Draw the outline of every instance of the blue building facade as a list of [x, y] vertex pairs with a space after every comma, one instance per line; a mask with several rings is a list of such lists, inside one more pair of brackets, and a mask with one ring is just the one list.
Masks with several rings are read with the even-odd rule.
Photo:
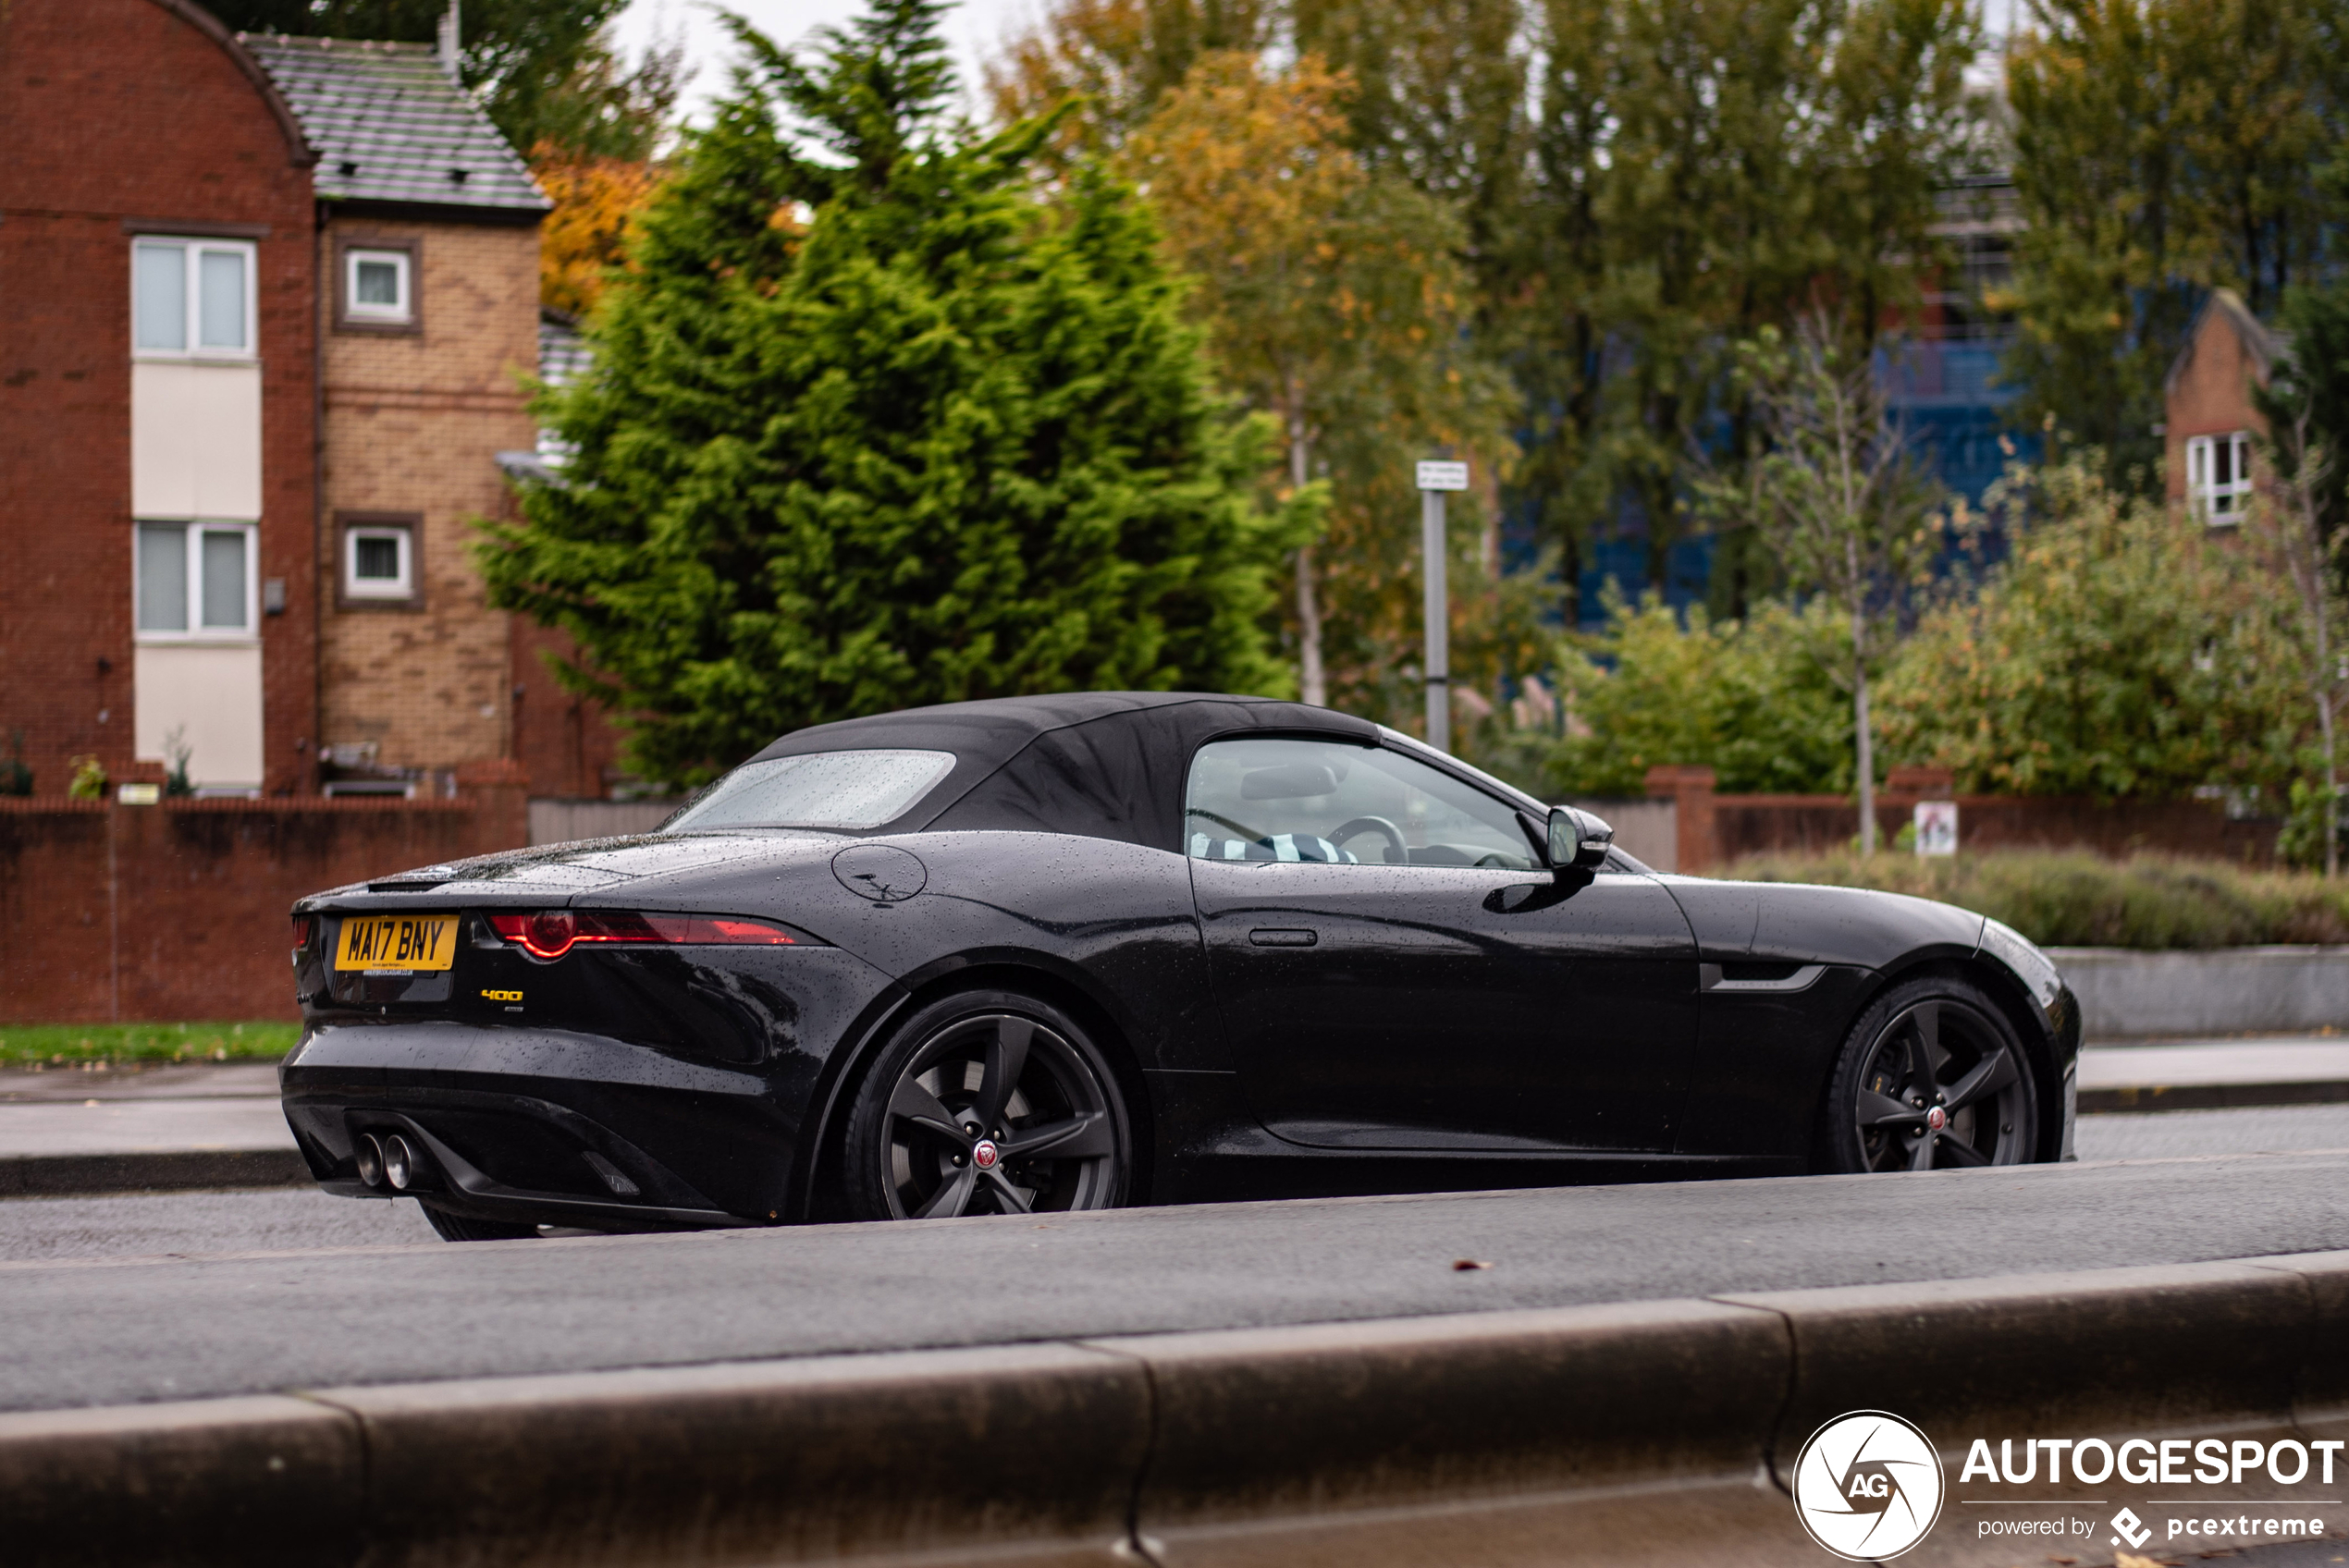
[[[1965, 180], [1942, 192], [1937, 233], [1951, 251], [1955, 272], [1925, 293], [1916, 324], [1879, 348], [1875, 365], [1891, 416], [1908, 430], [1917, 450], [1947, 490], [1977, 507], [2011, 460], [2034, 460], [2041, 450], [2037, 433], [2015, 430], [2006, 413], [2018, 390], [1999, 384], [1999, 368], [2015, 337], [2011, 320], [1986, 310], [1983, 301], [2011, 276], [2012, 238], [2021, 227], [2011, 181], [2001, 172]], [[1666, 553], [1663, 582], [1651, 584], [1645, 521], [1635, 502], [1626, 502], [1606, 536], [1585, 545], [1577, 586], [1580, 627], [1591, 631], [1605, 622], [1604, 594], [1610, 580], [1627, 598], [1656, 587], [1676, 610], [1706, 604], [1710, 598], [1717, 541], [1707, 535], [1677, 541]], [[1502, 533], [1504, 568], [1519, 570], [1538, 559], [1540, 545], [1529, 508], [1504, 519]], [[1986, 558], [2000, 553], [1994, 538], [1980, 542]]]

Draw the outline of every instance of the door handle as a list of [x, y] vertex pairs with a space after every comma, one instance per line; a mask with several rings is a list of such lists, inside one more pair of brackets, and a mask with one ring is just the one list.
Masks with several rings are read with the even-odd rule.
[[1317, 932], [1309, 928], [1262, 927], [1252, 929], [1249, 934], [1250, 944], [1261, 947], [1283, 947], [1304, 948], [1315, 946], [1318, 940]]

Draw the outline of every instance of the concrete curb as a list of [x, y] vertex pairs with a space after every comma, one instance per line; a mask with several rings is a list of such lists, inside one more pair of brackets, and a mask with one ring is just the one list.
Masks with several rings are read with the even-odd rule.
[[349, 1416], [300, 1399], [262, 1396], [182, 1403], [0, 1415], [0, 1537], [10, 1562], [47, 1564], [250, 1563], [274, 1568], [356, 1560], [367, 1515], [362, 1433]]
[[2080, 1089], [2077, 1093], [2077, 1114], [2142, 1114], [2191, 1109], [2272, 1108], [2349, 1103], [2349, 1081], [2308, 1081], [2310, 1082], [2121, 1086]]
[[356, 1419], [368, 1452], [367, 1539], [369, 1563], [740, 1562], [890, 1557], [945, 1547], [976, 1558], [1018, 1548], [1023, 1561], [1105, 1562], [1125, 1532], [1127, 1500], [1149, 1439], [1149, 1388], [1132, 1362], [1063, 1343], [1045, 1345], [322, 1391], [309, 1396]]
[[0, 1199], [32, 1196], [96, 1195], [134, 1192], [287, 1187], [314, 1185], [314, 1178], [297, 1149], [280, 1148], [150, 1151], [117, 1154], [0, 1157]]
[[[1557, 1562], [1560, 1541], [1604, 1542], [1607, 1563], [1750, 1563], [1755, 1536], [1793, 1531], [1792, 1511], [1765, 1480], [1770, 1439], [1793, 1372], [1791, 1341], [1777, 1314], [1704, 1301], [1671, 1301], [1282, 1329], [1183, 1334], [1089, 1341], [1147, 1366], [1156, 1403], [1157, 1437], [1136, 1498], [1139, 1542], [1159, 1563], [1282, 1568], [1304, 1564]], [[1669, 1519], [1657, 1519], [1656, 1491], [1670, 1492]]]
[[[1062, 1343], [353, 1389], [178, 1404], [0, 1415], [0, 1532], [10, 1563], [702, 1564], [926, 1561], [1069, 1564], [1147, 1561], [1170, 1568], [1459, 1563], [1814, 1563], [1782, 1487], [1800, 1444], [1821, 1421], [1856, 1408], [1903, 1410], [1928, 1424], [1954, 1485], [1968, 1437], [2349, 1432], [2349, 1253], [2232, 1262]], [[1921, 1563], [2007, 1563], [2016, 1546], [1950, 1530], [1918, 1549]]]

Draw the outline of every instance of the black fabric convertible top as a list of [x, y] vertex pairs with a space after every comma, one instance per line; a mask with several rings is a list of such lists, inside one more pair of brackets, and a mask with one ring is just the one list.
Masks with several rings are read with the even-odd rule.
[[898, 748], [950, 751], [958, 758], [954, 770], [904, 817], [875, 831], [883, 833], [928, 830], [1027, 830], [1084, 835], [1175, 851], [1181, 844], [1181, 815], [1188, 759], [1199, 745], [1218, 736], [1253, 731], [1321, 733], [1375, 744], [1377, 728], [1367, 721], [1297, 703], [1199, 693], [1089, 692], [986, 700], [909, 710], [813, 727], [782, 737], [752, 760], [849, 749]]

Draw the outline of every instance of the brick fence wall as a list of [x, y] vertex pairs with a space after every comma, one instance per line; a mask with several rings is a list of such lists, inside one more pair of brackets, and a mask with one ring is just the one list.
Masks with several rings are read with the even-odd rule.
[[0, 1023], [285, 1019], [297, 1016], [288, 964], [289, 907], [301, 895], [416, 865], [523, 845], [527, 839], [526, 791], [517, 769], [481, 768], [461, 777], [461, 799], [442, 802], [309, 798], [168, 802], [151, 808], [48, 798], [0, 799]]
[[[2273, 865], [2279, 821], [2229, 819], [2217, 806], [2180, 801], [2101, 802], [2067, 797], [1953, 796], [1946, 771], [1896, 768], [1876, 801], [1880, 843], [1888, 848], [1921, 800], [1955, 800], [1959, 805], [1960, 851], [1998, 849], [2081, 849], [2115, 858], [2145, 851], [2223, 860], [2259, 866]], [[1812, 853], [1844, 849], [1857, 837], [1856, 803], [1849, 797], [1825, 795], [1717, 795], [1710, 767], [1676, 766], [1652, 768], [1647, 778], [1650, 797], [1673, 802], [1678, 871], [1717, 875], [1741, 858], [1765, 853]]]

